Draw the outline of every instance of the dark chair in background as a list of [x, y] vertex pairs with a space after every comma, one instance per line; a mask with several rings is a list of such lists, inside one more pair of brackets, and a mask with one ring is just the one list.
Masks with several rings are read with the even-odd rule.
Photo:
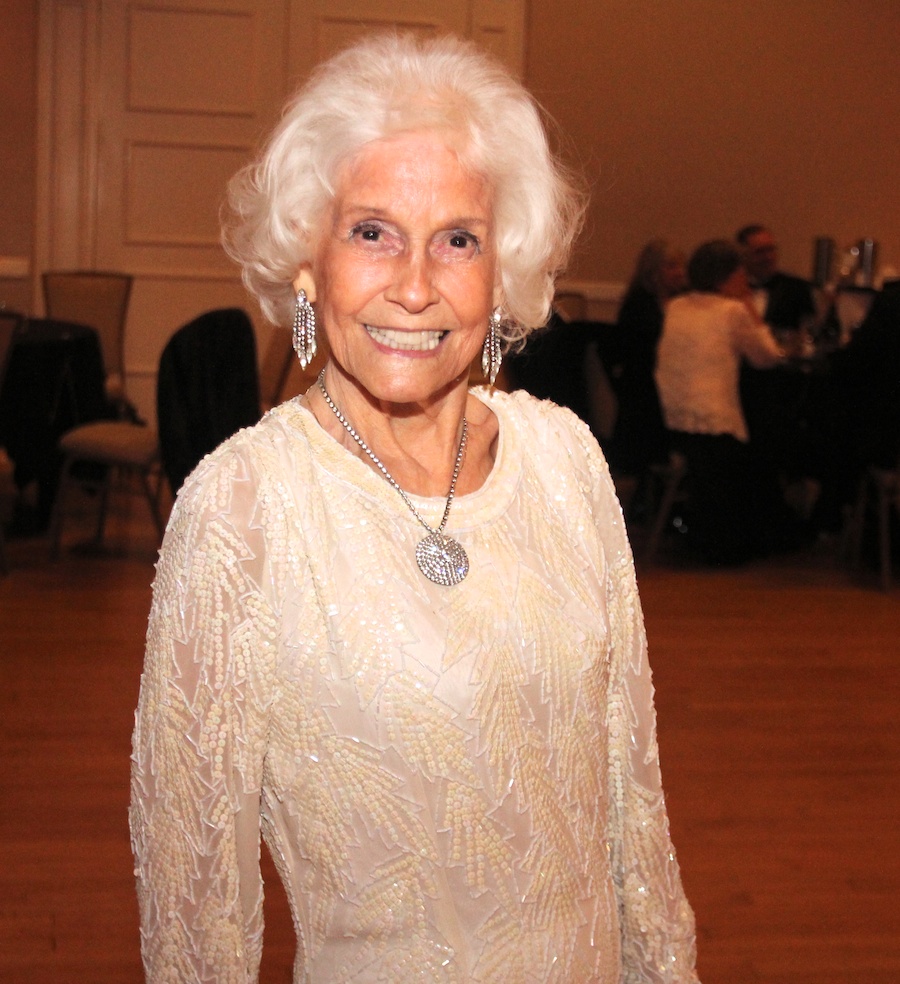
[[649, 465], [648, 479], [643, 490], [646, 517], [650, 524], [641, 557], [644, 564], [649, 565], [655, 560], [667, 526], [672, 520], [674, 506], [685, 503], [686, 497], [687, 460], [684, 454], [676, 450], [670, 450], [667, 462], [654, 462]]
[[607, 324], [593, 321], [567, 322], [554, 315], [546, 328], [530, 336], [524, 349], [507, 357], [504, 363], [511, 389], [522, 389], [541, 399], [548, 399], [559, 405], [567, 407], [588, 424], [602, 446], [608, 442], [612, 427], [608, 417], [614, 414], [614, 407], [608, 410], [604, 399], [610, 391], [605, 372], [604, 346], [611, 327]]
[[62, 457], [58, 445], [63, 434], [85, 424], [114, 416], [105, 395], [101, 348], [97, 331], [86, 325], [49, 319], [25, 317], [16, 332], [0, 397], [0, 441], [14, 464], [17, 490], [27, 493], [17, 501], [15, 522], [19, 531], [38, 533], [46, 529], [56, 497]]
[[861, 480], [858, 498], [850, 520], [851, 557], [854, 569], [858, 569], [861, 562], [862, 542], [870, 494], [874, 494], [875, 518], [877, 529], [877, 548], [881, 588], [886, 592], [890, 591], [892, 579], [892, 559], [893, 543], [891, 513], [895, 512], [900, 519], [900, 457], [895, 468], [869, 466]]
[[157, 386], [157, 415], [163, 468], [173, 493], [177, 493], [187, 476], [204, 456], [241, 428], [252, 425], [260, 419], [260, 391], [255, 338], [250, 320], [244, 310], [233, 308], [208, 312], [178, 330], [167, 343], [161, 356]]

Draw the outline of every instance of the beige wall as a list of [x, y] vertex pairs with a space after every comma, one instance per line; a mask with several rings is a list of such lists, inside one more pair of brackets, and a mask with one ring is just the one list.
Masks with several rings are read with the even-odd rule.
[[[583, 279], [620, 280], [627, 276], [638, 247], [651, 236], [668, 235], [689, 249], [706, 238], [731, 234], [740, 224], [757, 219], [772, 226], [782, 243], [785, 265], [808, 275], [813, 236], [832, 235], [843, 246], [867, 235], [880, 241], [882, 261], [900, 269], [900, 141], [898, 131], [900, 5], [893, 0], [771, 0], [726, 4], [714, 0], [530, 0], [526, 80], [558, 122], [592, 187], [592, 210], [571, 273]], [[0, 258], [32, 255], [34, 216], [36, 0], [0, 0]], [[0, 277], [0, 303], [28, 308], [30, 291], [25, 281]]]
[[844, 247], [865, 236], [880, 240], [881, 260], [900, 270], [900, 4], [893, 0], [761, 0], [732, 3], [707, 0], [531, 0], [526, 77], [530, 86], [572, 140], [592, 187], [593, 201], [588, 226], [572, 270], [574, 276], [601, 280], [627, 277], [638, 247], [652, 236], [667, 235], [690, 249], [705, 239], [729, 235], [752, 220], [769, 224], [782, 243], [783, 264], [809, 277], [813, 236], [829, 235]]

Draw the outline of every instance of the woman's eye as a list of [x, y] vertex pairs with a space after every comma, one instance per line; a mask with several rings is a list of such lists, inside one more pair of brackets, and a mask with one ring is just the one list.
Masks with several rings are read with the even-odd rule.
[[392, 255], [402, 250], [404, 245], [402, 237], [394, 227], [370, 220], [370, 221], [361, 222], [351, 228], [348, 241], [370, 254], [379, 255]]
[[368, 242], [378, 242], [381, 237], [382, 230], [378, 226], [372, 225], [360, 225], [351, 229], [351, 238], [358, 238]]
[[454, 232], [449, 239], [449, 244], [456, 249], [465, 249], [478, 246], [477, 239], [469, 233], [459, 232]]
[[472, 259], [481, 252], [481, 244], [476, 236], [465, 230], [453, 230], [440, 237], [436, 245], [438, 255], [443, 255], [447, 260], [466, 259]]

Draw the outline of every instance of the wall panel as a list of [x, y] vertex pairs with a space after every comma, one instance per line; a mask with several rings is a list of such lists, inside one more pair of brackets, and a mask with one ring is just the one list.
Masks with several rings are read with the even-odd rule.
[[256, 113], [258, 72], [253, 71], [257, 19], [250, 10], [174, 10], [167, 7], [162, 9], [135, 8], [130, 14], [128, 26], [128, 54], [127, 107], [128, 111], [150, 111], [251, 117]]

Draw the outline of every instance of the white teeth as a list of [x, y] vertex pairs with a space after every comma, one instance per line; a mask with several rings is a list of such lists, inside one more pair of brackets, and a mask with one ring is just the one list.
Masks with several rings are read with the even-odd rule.
[[445, 333], [441, 331], [398, 331], [367, 325], [366, 330], [374, 340], [387, 347], [403, 351], [430, 351], [437, 347]]

